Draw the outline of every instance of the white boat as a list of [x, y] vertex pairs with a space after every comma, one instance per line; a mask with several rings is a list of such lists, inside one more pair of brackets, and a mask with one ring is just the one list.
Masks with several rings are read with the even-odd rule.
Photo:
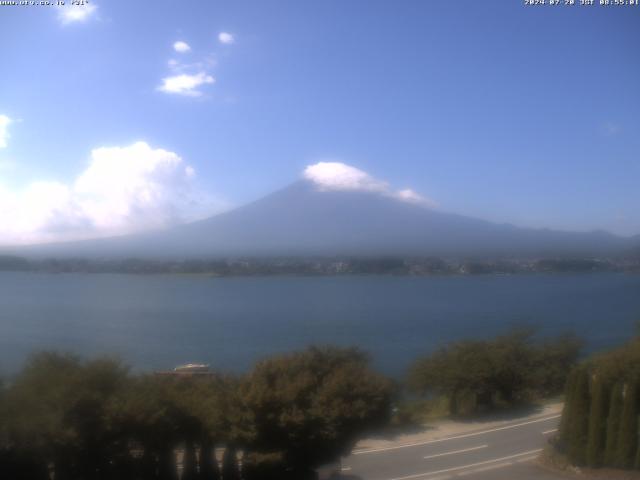
[[174, 372], [188, 372], [201, 373], [210, 371], [209, 364], [196, 364], [190, 363], [188, 364], [181, 365], [174, 368]]

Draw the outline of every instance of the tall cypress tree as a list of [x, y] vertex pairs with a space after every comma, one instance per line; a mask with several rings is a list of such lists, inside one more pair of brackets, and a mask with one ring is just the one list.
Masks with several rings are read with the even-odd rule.
[[608, 409], [608, 391], [606, 383], [601, 374], [595, 374], [592, 384], [591, 405], [590, 411], [588, 441], [586, 455], [586, 461], [588, 466], [593, 467], [598, 467], [602, 466], [604, 459], [605, 441], [607, 425], [606, 420]]
[[184, 446], [182, 463], [183, 467], [181, 478], [181, 480], [198, 480], [197, 462], [197, 458], [194, 443], [191, 441], [187, 441]]
[[570, 435], [571, 418], [573, 414], [572, 405], [574, 395], [577, 373], [577, 369], [573, 369], [568, 376], [565, 389], [564, 407], [559, 427], [559, 438], [562, 449], [566, 449], [569, 443]]
[[615, 462], [622, 408], [622, 394], [623, 386], [621, 383], [617, 383], [612, 387], [609, 404], [609, 410], [607, 418], [607, 424], [605, 448], [604, 464], [608, 466], [613, 466]]
[[199, 460], [200, 470], [199, 468], [200, 480], [220, 480], [220, 472], [213, 442], [206, 437], [201, 444]]
[[637, 445], [638, 427], [638, 383], [634, 380], [625, 385], [621, 418], [615, 458], [615, 465], [621, 468], [631, 468], [634, 463]]
[[227, 445], [224, 452], [223, 456], [222, 475], [223, 480], [240, 480], [240, 475], [237, 457], [237, 453], [236, 449], [234, 445]]
[[[637, 445], [635, 459], [633, 467], [636, 470], [640, 470], [640, 439], [638, 442], [638, 447]], [[637, 426], [637, 431], [640, 432], [640, 421], [639, 419]]]
[[586, 450], [588, 439], [589, 412], [590, 408], [589, 387], [589, 374], [585, 366], [578, 370], [571, 402], [570, 406], [571, 412], [569, 428], [568, 455], [571, 461], [577, 465], [584, 465], [586, 461]]

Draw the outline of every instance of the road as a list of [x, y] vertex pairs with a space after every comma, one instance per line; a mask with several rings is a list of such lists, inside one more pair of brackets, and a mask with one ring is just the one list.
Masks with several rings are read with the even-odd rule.
[[406, 444], [390, 445], [356, 451], [342, 462], [343, 477], [347, 479], [378, 480], [444, 480], [458, 478], [466, 478], [470, 480], [554, 480], [560, 477], [542, 470], [534, 464], [548, 437], [556, 431], [560, 415], [553, 414], [539, 417], [525, 418], [489, 428]]

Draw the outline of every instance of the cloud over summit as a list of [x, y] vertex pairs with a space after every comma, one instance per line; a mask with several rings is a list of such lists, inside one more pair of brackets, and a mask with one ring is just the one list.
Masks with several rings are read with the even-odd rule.
[[433, 201], [409, 189], [394, 191], [387, 182], [377, 179], [366, 172], [355, 167], [339, 162], [319, 162], [304, 168], [303, 177], [312, 182], [320, 191], [352, 191], [371, 192], [394, 198], [401, 201], [432, 207], [436, 205]]

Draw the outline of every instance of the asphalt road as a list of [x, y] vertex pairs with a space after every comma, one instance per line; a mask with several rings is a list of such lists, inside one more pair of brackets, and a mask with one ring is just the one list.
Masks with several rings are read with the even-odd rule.
[[535, 466], [534, 462], [544, 446], [547, 438], [556, 431], [560, 415], [555, 414], [538, 418], [524, 419], [492, 428], [421, 442], [357, 451], [342, 461], [342, 473], [344, 479], [381, 480], [445, 480], [459, 477], [471, 480], [553, 480], [560, 478]]

